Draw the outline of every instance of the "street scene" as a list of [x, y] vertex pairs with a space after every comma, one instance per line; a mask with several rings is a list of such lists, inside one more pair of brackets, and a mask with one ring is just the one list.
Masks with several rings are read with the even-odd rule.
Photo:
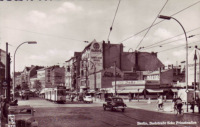
[[200, 126], [200, 21], [200, 0], [131, 0], [127, 1], [119, 0], [71, 0], [0, 0], [0, 75], [1, 127], [106, 127], [113, 126], [118, 127], [153, 126]]
[[[86, 104], [82, 102], [72, 102], [69, 100], [64, 104], [59, 104], [50, 102], [40, 98], [32, 98], [29, 100], [21, 100], [17, 103], [20, 105], [31, 105], [35, 110], [35, 120], [40, 123], [39, 127], [47, 126], [49, 127], [53, 127], [57, 126], [62, 127], [86, 126], [88, 127], [93, 126], [97, 127], [108, 126], [118, 126], [123, 127], [149, 125], [157, 125], [164, 126], [162, 125], [175, 126], [199, 126], [200, 124], [199, 120], [200, 116], [196, 111], [193, 115], [191, 110], [183, 116], [178, 116], [174, 115], [174, 113], [170, 111], [171, 109], [171, 101], [167, 100], [164, 104], [164, 111], [157, 111], [156, 105], [156, 100], [151, 100], [150, 104], [145, 100], [140, 100], [139, 102], [136, 100], [132, 100], [131, 102], [125, 101], [128, 107], [124, 112], [118, 111], [120, 110], [112, 111], [108, 108], [105, 112], [102, 106], [104, 102], [95, 102], [92, 104]], [[186, 106], [184, 106], [184, 109], [186, 113]], [[187, 124], [183, 122], [189, 122]]]

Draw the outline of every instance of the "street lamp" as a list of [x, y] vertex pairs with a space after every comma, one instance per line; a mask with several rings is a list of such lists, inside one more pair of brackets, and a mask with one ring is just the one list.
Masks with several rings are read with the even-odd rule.
[[14, 64], [13, 70], [14, 74], [13, 72], [13, 101], [15, 97], [15, 96], [14, 92], [15, 94], [15, 55], [17, 50], [21, 45], [26, 43], [31, 44], [37, 44], [37, 42], [35, 41], [26, 41], [28, 42], [24, 42], [19, 45], [16, 49], [14, 53], [14, 58], [13, 63], [14, 61], [13, 66]]
[[[168, 20], [173, 19], [179, 23], [183, 30], [185, 35], [186, 41], [186, 66], [185, 69], [186, 67], [185, 71], [186, 69], [185, 74], [186, 78], [185, 76], [186, 84], [186, 91], [188, 91], [188, 45], [187, 36], [184, 28], [180, 22], [176, 19], [170, 16], [159, 15], [158, 17], [162, 19]], [[187, 108], [187, 113], [188, 111], [188, 101], [186, 98]]]

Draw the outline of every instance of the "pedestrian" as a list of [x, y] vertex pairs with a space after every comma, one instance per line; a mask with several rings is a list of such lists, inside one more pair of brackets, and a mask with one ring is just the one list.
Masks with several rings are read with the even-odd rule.
[[166, 103], [166, 95], [164, 95], [164, 100]]
[[200, 99], [197, 95], [196, 103], [197, 101], [198, 110], [199, 115], [200, 113]]
[[3, 110], [3, 114], [7, 122], [8, 114], [8, 109], [10, 105], [9, 104], [8, 100], [6, 98], [4, 101]]
[[163, 99], [161, 95], [159, 98], [158, 96], [157, 105], [158, 109], [162, 108], [163, 106]]
[[190, 109], [192, 110], [192, 113], [194, 113], [194, 109], [195, 103], [194, 97], [192, 100]]
[[173, 96], [171, 108], [171, 111], [174, 111], [175, 108], [176, 96]]
[[74, 97], [72, 93], [71, 96], [71, 102], [73, 102]]
[[130, 103], [131, 100], [131, 91], [128, 96], [129, 100]]

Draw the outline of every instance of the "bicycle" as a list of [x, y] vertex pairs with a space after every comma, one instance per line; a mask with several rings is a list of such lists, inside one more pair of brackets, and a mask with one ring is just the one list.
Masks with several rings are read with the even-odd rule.
[[174, 115], [181, 116], [185, 115], [184, 114], [184, 111], [182, 107], [180, 108], [182, 109], [178, 109], [177, 106], [174, 106]]
[[164, 111], [164, 104], [162, 104], [159, 108], [159, 105], [157, 105], [157, 110], [160, 111], [160, 110]]

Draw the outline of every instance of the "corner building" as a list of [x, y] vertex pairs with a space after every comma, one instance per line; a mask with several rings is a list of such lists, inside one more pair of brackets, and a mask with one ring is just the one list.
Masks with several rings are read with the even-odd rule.
[[97, 92], [97, 94], [100, 94], [102, 98], [106, 97], [110, 93], [114, 93], [113, 90], [112, 82], [116, 80], [116, 81], [137, 80], [144, 80], [143, 71], [155, 71], [159, 68], [164, 66], [161, 61], [157, 58], [157, 53], [140, 52], [134, 51], [136, 52], [123, 52], [123, 44], [113, 44], [105, 43], [104, 41], [100, 42], [98, 42], [95, 40], [89, 44], [85, 47], [81, 54], [80, 65], [80, 75], [78, 81], [78, 86], [81, 92], [88, 91], [86, 92], [92, 93]]

